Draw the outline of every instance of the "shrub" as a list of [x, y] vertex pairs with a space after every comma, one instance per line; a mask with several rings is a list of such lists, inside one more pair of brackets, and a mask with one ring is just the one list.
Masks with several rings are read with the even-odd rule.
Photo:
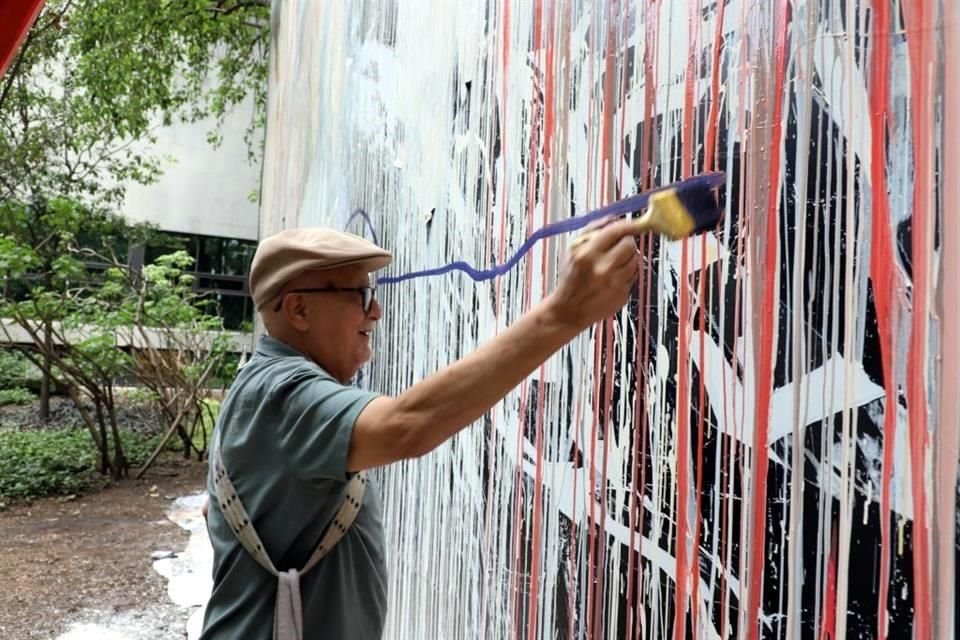
[[3, 347], [0, 351], [0, 390], [19, 388], [26, 388], [39, 389], [41, 377], [41, 372], [36, 366], [17, 350]]
[[[97, 473], [98, 457], [96, 448], [85, 428], [67, 430], [15, 432], [11, 431], [0, 431], [0, 502], [4, 502], [48, 496], [81, 493], [95, 487], [103, 478]], [[137, 466], [143, 463], [157, 442], [157, 438], [150, 438], [128, 431], [121, 431], [121, 441], [132, 466]]]
[[20, 387], [8, 389], [0, 389], [0, 406], [12, 404], [27, 404], [31, 402], [35, 399], [35, 395], [30, 390]]
[[89, 434], [81, 430], [32, 432], [0, 432], [0, 495], [6, 500], [24, 499], [46, 495], [77, 493], [90, 488], [94, 480], [96, 461]]

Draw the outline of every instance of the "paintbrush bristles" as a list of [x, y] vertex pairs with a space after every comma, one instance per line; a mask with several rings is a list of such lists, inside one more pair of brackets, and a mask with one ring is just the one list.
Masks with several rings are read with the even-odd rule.
[[643, 226], [647, 229], [658, 233], [672, 240], [678, 240], [687, 237], [693, 233], [696, 227], [692, 217], [678, 197], [676, 190], [670, 189], [655, 194], [651, 197], [648, 211], [646, 215], [637, 222], [648, 220]]
[[719, 205], [716, 190], [706, 185], [694, 185], [684, 188], [677, 188], [677, 196], [686, 211], [690, 214], [694, 227], [693, 234], [716, 228], [722, 217], [722, 210]]

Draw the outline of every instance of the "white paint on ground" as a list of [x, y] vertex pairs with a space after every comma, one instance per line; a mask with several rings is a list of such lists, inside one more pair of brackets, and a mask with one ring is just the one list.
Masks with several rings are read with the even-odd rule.
[[213, 553], [206, 526], [201, 509], [208, 495], [204, 493], [179, 497], [167, 515], [173, 522], [191, 533], [187, 546], [183, 552], [175, 557], [161, 559], [154, 562], [154, 569], [168, 580], [168, 596], [178, 606], [193, 609], [187, 624], [188, 639], [192, 640], [200, 635], [205, 607], [212, 589], [212, 573]]
[[147, 606], [142, 609], [120, 612], [107, 612], [99, 610], [86, 610], [55, 640], [140, 640], [179, 639], [184, 637], [183, 618], [188, 616], [185, 629], [188, 640], [195, 640], [200, 635], [205, 605], [212, 589], [212, 550], [201, 510], [207, 493], [177, 497], [167, 515], [170, 520], [191, 533], [190, 538], [185, 549], [177, 554], [154, 561], [153, 568], [168, 581], [168, 593], [170, 601]]

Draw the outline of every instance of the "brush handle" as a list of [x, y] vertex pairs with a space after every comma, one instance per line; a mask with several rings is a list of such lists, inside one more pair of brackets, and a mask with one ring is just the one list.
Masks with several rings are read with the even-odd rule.
[[[649, 211], [642, 216], [632, 221], [634, 229], [634, 235], [639, 235], [653, 230], [652, 219]], [[569, 249], [572, 250], [589, 240], [599, 229], [591, 229], [576, 237], [572, 242]]]

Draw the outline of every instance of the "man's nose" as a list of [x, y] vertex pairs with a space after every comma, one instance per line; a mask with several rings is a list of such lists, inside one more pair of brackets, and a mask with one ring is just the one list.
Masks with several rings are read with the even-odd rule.
[[371, 301], [370, 308], [368, 314], [368, 318], [375, 320], [379, 320], [382, 314], [382, 309], [380, 305], [379, 301], [375, 295]]

